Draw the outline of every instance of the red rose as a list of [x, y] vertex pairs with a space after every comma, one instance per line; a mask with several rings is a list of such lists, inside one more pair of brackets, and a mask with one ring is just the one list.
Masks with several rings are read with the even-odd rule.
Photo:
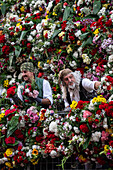
[[27, 48], [31, 48], [31, 43], [27, 43]]
[[43, 136], [40, 135], [36, 137], [36, 141], [39, 142], [41, 142], [43, 140]]
[[95, 123], [99, 123], [99, 119], [95, 119]]
[[13, 36], [14, 36], [14, 32], [10, 32], [10, 35]]
[[2, 52], [6, 55], [8, 55], [10, 51], [10, 50], [9, 46], [5, 45], [2, 47]]
[[69, 36], [69, 39], [73, 41], [75, 39], [74, 36]]
[[0, 35], [0, 43], [5, 43], [5, 35]]
[[5, 139], [6, 144], [14, 144], [15, 142], [15, 138], [13, 137], [9, 137]]
[[86, 32], [87, 27], [85, 25], [85, 27], [81, 29], [81, 31]]
[[43, 72], [39, 72], [38, 76], [39, 78], [43, 76], [45, 74]]
[[18, 129], [14, 132], [16, 137], [21, 140], [24, 139], [24, 135], [22, 134], [21, 130]]
[[101, 110], [97, 110], [96, 113], [96, 114], [100, 115], [101, 114]]
[[85, 133], [89, 132], [89, 128], [88, 128], [87, 124], [84, 123], [80, 125], [80, 130], [84, 133]]
[[112, 139], [109, 143], [109, 145], [113, 147], [113, 141]]

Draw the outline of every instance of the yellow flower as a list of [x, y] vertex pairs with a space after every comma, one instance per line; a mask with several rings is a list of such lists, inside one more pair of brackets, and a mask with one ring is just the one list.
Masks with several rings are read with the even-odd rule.
[[74, 6], [73, 10], [76, 11], [76, 8]]
[[46, 19], [44, 20], [48, 20], [48, 18], [49, 20], [48, 15], [46, 15]]
[[17, 32], [15, 32], [14, 34], [16, 37], [17, 33]]
[[67, 49], [67, 50], [68, 55], [71, 51], [72, 53], [72, 49], [69, 44], [66, 49]]
[[46, 13], [49, 14], [49, 11], [47, 9]]
[[21, 23], [17, 23], [16, 26], [17, 27], [21, 30], [22, 30], [22, 25], [19, 24]]
[[82, 160], [84, 163], [86, 161], [86, 157], [85, 159], [82, 154], [81, 156], [80, 154], [79, 159]]
[[92, 101], [92, 103], [99, 102], [101, 102], [106, 103], [106, 99], [101, 95], [100, 96], [94, 97]]
[[38, 155], [38, 150], [37, 149], [33, 149], [32, 154], [34, 155]]
[[6, 154], [8, 157], [12, 155], [13, 151], [13, 148], [8, 148], [5, 153], [6, 153]]
[[38, 61], [38, 68], [42, 69], [41, 63], [42, 62]]
[[50, 64], [51, 62], [51, 60], [47, 60], [47, 64]]
[[9, 80], [4, 80], [4, 87], [8, 87], [9, 85]]
[[76, 103], [78, 102], [73, 100], [71, 106], [70, 104], [71, 109], [75, 109], [78, 103]]
[[107, 4], [106, 4], [101, 5], [107, 9], [109, 5], [109, 3]]
[[2, 119], [5, 115], [5, 113], [1, 113], [0, 116], [0, 122]]
[[97, 29], [92, 33], [96, 34], [99, 34], [99, 29]]
[[5, 165], [10, 168], [14, 168], [13, 167], [10, 162], [6, 162]]
[[23, 20], [22, 19], [18, 19], [19, 22]]
[[89, 67], [87, 66], [85, 66], [85, 69], [89, 69]]
[[20, 23], [18, 23], [17, 22], [16, 27], [19, 27], [20, 25]]
[[56, 16], [58, 15], [54, 12], [53, 11], [52, 15]]
[[20, 9], [21, 12], [24, 12], [25, 10], [24, 6], [23, 5]]
[[40, 11], [44, 11], [43, 10], [40, 6], [39, 9]]
[[28, 57], [32, 60], [32, 56]]
[[105, 145], [104, 147], [104, 151], [107, 152], [109, 149], [109, 145]]
[[65, 32], [63, 31], [57, 35], [60, 37], [62, 37], [63, 36], [64, 38]]

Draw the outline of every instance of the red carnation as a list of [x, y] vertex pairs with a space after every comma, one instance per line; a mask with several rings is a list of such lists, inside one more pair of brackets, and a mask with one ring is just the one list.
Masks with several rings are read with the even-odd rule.
[[84, 133], [90, 132], [89, 131], [89, 129], [86, 123], [84, 123], [80, 125], [80, 130]]
[[7, 96], [5, 97], [11, 97], [15, 95], [15, 92], [16, 86], [12, 86], [14, 87], [9, 87], [11, 88], [7, 89]]

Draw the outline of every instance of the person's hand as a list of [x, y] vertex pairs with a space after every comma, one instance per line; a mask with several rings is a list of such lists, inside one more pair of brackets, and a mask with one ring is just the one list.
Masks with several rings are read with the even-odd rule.
[[94, 87], [96, 91], [98, 88], [101, 84], [101, 83], [102, 82], [98, 81], [96, 83], [95, 81]]
[[29, 97], [30, 97], [35, 98], [33, 99], [37, 98], [38, 94], [39, 96], [39, 92], [37, 90], [33, 90], [33, 94], [31, 91], [29, 94], [28, 93]]
[[33, 98], [37, 98], [39, 94], [40, 93], [36, 90], [33, 90]]

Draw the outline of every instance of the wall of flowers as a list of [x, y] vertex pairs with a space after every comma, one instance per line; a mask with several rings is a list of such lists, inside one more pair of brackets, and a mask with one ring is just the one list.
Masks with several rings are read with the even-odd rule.
[[[111, 169], [113, 168], [113, 27], [113, 0], [107, 0], [37, 0], [4, 0], [0, 2], [0, 45], [0, 166], [4, 166], [11, 168], [26, 167], [30, 163], [34, 165], [38, 164], [39, 160], [42, 158], [44, 159], [48, 157], [55, 158], [62, 156], [65, 160], [72, 156], [81, 163], [94, 162]], [[49, 80], [53, 93], [53, 98], [54, 102], [52, 107], [48, 109], [40, 108], [29, 103], [25, 104], [25, 108], [18, 108], [18, 106], [11, 102], [10, 97], [16, 94], [18, 84], [22, 82], [20, 71], [20, 65], [25, 61], [30, 61], [34, 63], [36, 76]], [[101, 85], [97, 92], [99, 95], [89, 102], [86, 101], [72, 102], [71, 109], [64, 117], [60, 116], [57, 112], [63, 110], [63, 103], [61, 91], [58, 82], [58, 73], [64, 68], [69, 68], [74, 71], [79, 70], [84, 78], [86, 77], [92, 80], [97, 80], [101, 81]]]

